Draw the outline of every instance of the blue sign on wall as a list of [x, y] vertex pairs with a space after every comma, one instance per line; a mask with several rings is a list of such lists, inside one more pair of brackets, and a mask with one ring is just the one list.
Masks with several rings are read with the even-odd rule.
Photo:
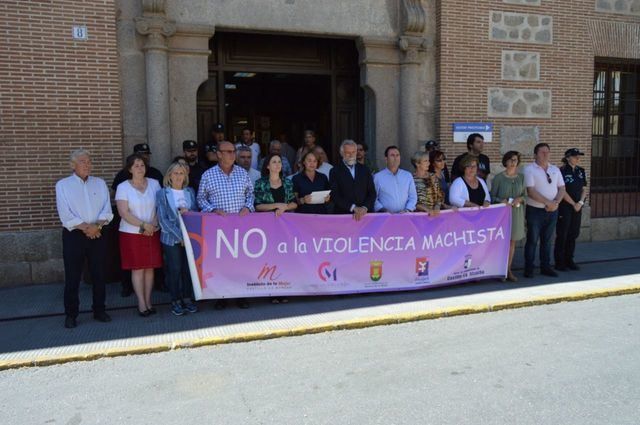
[[492, 142], [493, 123], [465, 122], [467, 123], [452, 123], [453, 130], [453, 134], [454, 142], [459, 143], [465, 143], [468, 136], [473, 133], [477, 133], [481, 134], [484, 138], [485, 142]]

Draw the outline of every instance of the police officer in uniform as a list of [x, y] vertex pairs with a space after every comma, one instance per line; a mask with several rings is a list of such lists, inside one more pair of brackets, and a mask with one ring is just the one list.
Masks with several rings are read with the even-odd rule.
[[[163, 174], [157, 169], [149, 165], [151, 153], [149, 145], [145, 143], [141, 144], [136, 144], [133, 149], [133, 153], [138, 153], [142, 155], [145, 160], [147, 166], [146, 169], [145, 177], [156, 179], [162, 186], [163, 178]], [[127, 297], [133, 293], [133, 289], [131, 279], [131, 270], [122, 270], [121, 275], [121, 282], [122, 286], [121, 293], [121, 297]], [[116, 189], [119, 184], [130, 178], [130, 173], [125, 167], [115, 175], [111, 188], [115, 194]], [[113, 208], [115, 215], [112, 227], [117, 235], [118, 225], [120, 221], [120, 217], [117, 213], [117, 208]], [[119, 256], [119, 247], [117, 250]]]
[[198, 145], [196, 141], [192, 140], [185, 140], [183, 143], [183, 154], [189, 166], [189, 187], [193, 188], [196, 193], [197, 193], [202, 175], [206, 169], [198, 160]]
[[575, 244], [580, 232], [582, 207], [585, 205], [586, 193], [585, 188], [587, 184], [585, 170], [579, 166], [580, 158], [585, 155], [575, 147], [567, 150], [562, 161], [564, 165], [559, 168], [564, 179], [566, 191], [562, 201], [559, 206], [559, 214], [556, 229], [556, 238], [554, 251], [555, 263], [555, 268], [560, 271], [573, 270], [579, 270], [579, 267], [575, 264], [574, 259]]
[[204, 155], [205, 157], [201, 163], [201, 165], [205, 170], [205, 171], [214, 166], [218, 164], [217, 155], [217, 144], [212, 142], [205, 145], [204, 150]]
[[[133, 149], [133, 153], [138, 153], [142, 155], [145, 160], [147, 166], [146, 171], [145, 177], [156, 179], [162, 185], [163, 178], [163, 174], [159, 170], [155, 168], [150, 165], [150, 160], [151, 152], [148, 144], [145, 143], [141, 144], [136, 144]], [[126, 168], [122, 168], [114, 178], [111, 188], [115, 192], [119, 184], [130, 178], [129, 172]]]

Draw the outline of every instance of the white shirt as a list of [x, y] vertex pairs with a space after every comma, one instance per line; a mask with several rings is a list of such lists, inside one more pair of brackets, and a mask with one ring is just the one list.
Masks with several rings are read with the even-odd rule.
[[[452, 183], [449, 189], [449, 203], [453, 206], [461, 208], [464, 207], [465, 202], [469, 200], [469, 191], [466, 184], [462, 177], [457, 177]], [[481, 178], [477, 178], [485, 193], [485, 201], [490, 203], [491, 199], [489, 191], [485, 181]]]
[[249, 168], [248, 173], [250, 178], [255, 185], [255, 183], [256, 181], [261, 178], [261, 173], [255, 169], [253, 168]]
[[259, 171], [258, 168], [259, 159], [261, 151], [260, 147], [258, 143], [254, 141], [249, 147], [249, 145], [245, 145], [242, 143], [237, 143], [236, 145], [236, 149], [242, 146], [246, 146], [250, 148], [252, 151], [251, 168], [252, 168]]
[[[549, 163], [546, 171], [535, 162], [530, 164], [529, 164], [524, 168], [525, 184], [527, 188], [534, 187], [540, 195], [547, 199], [552, 200], [557, 196], [559, 187], [565, 186], [564, 179], [559, 168]], [[544, 204], [534, 200], [530, 197], [527, 197], [526, 201], [527, 205], [538, 208], [545, 208]], [[550, 177], [551, 182], [548, 181]]]
[[175, 189], [171, 188], [171, 193], [172, 193], [175, 204], [178, 209], [183, 208], [187, 208], [187, 209], [192, 205], [189, 205], [189, 201], [185, 196], [185, 194], [184, 189]]
[[377, 195], [374, 207], [375, 211], [383, 209], [389, 212], [394, 213], [405, 211], [415, 211], [417, 200], [417, 193], [415, 184], [412, 174], [405, 170], [399, 169], [394, 175], [387, 167], [374, 175], [374, 183]]
[[330, 172], [333, 167], [332, 165], [326, 162], [323, 162], [321, 166], [317, 168], [317, 171], [329, 177], [330, 173]]
[[[137, 218], [147, 223], [151, 222], [155, 214], [156, 202], [156, 193], [160, 188], [159, 182], [151, 178], [147, 178], [147, 186], [145, 192], [140, 192], [132, 186], [129, 180], [127, 180], [118, 185], [115, 197], [116, 201], [122, 200], [128, 202], [129, 211]], [[139, 227], [133, 225], [122, 219], [120, 223], [119, 232], [139, 234]]]
[[59, 180], [56, 184], [56, 201], [58, 213], [63, 226], [71, 232], [77, 226], [83, 223], [92, 224], [105, 221], [109, 222], [113, 219], [113, 215], [109, 198], [109, 191], [104, 180], [96, 177], [90, 176], [84, 181], [74, 173], [70, 176]]

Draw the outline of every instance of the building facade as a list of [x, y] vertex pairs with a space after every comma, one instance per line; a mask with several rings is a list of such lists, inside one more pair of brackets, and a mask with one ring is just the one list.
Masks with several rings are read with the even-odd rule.
[[300, 145], [303, 129], [313, 128], [333, 161], [338, 157], [337, 146], [344, 137], [363, 141], [370, 146], [369, 156], [382, 167], [384, 147], [399, 144], [408, 168], [408, 159], [427, 139], [438, 138], [449, 159], [466, 150], [465, 143], [453, 143], [452, 124], [466, 122], [492, 123], [492, 141], [485, 145], [497, 173], [502, 153], [515, 148], [530, 162], [536, 142], [550, 142], [554, 161], [558, 163], [564, 150], [575, 146], [588, 153], [583, 162], [590, 179], [590, 208], [585, 211], [582, 238], [599, 240], [640, 236], [640, 144], [638, 140], [640, 85], [640, 2], [636, 0], [582, 0], [574, 2], [543, 0], [360, 0], [342, 1], [278, 0], [274, 1], [130, 0], [48, 1], [2, 1], [4, 45], [0, 52], [0, 97], [2, 112], [2, 162], [9, 175], [3, 191], [6, 202], [0, 207], [0, 241], [7, 249], [0, 259], [0, 285], [62, 281], [60, 229], [55, 208], [54, 182], [69, 172], [68, 155], [73, 148], [84, 147], [95, 153], [95, 174], [110, 182], [136, 143], [150, 143], [153, 165], [162, 169], [180, 152], [183, 139], [207, 143], [213, 123], [224, 123], [227, 138], [235, 139], [243, 127], [250, 127], [263, 147], [270, 139], [286, 137], [291, 145]]

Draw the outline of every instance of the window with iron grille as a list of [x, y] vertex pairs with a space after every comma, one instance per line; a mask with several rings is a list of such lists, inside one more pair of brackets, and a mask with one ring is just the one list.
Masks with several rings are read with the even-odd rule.
[[640, 63], [626, 62], [622, 60], [608, 60], [596, 60], [593, 89], [593, 115], [591, 181], [591, 217], [608, 217], [640, 215]]

